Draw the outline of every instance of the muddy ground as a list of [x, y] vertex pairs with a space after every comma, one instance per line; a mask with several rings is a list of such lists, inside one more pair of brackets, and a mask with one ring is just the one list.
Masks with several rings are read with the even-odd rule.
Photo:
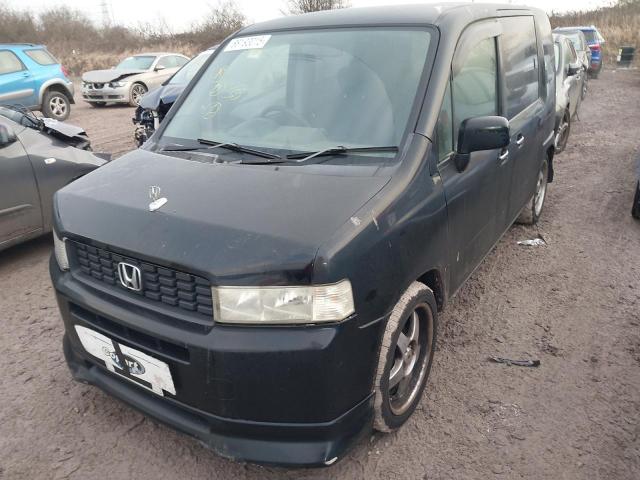
[[[2, 479], [121, 479], [208, 478], [212, 479], [341, 478], [453, 479], [508, 478], [563, 479], [640, 479], [640, 223], [630, 218], [634, 158], [640, 154], [640, 72], [606, 71], [594, 82], [573, 126], [568, 150], [556, 159], [556, 180], [550, 187], [543, 219], [537, 228], [512, 227], [441, 316], [439, 347], [427, 389], [415, 415], [399, 432], [386, 436], [373, 436], [332, 467], [319, 470], [287, 470], [240, 464], [220, 458], [191, 439], [142, 416], [93, 387], [72, 382], [61, 352], [62, 329], [47, 271], [51, 243], [47, 237], [0, 252], [0, 304], [2, 315], [0, 346], [0, 475]], [[77, 103], [70, 120], [87, 128], [97, 149], [120, 153], [131, 148], [131, 107], [93, 109]], [[488, 355], [540, 359], [540, 368], [509, 367], [487, 361]], [[521, 247], [516, 242], [541, 233], [549, 244], [543, 247]]]

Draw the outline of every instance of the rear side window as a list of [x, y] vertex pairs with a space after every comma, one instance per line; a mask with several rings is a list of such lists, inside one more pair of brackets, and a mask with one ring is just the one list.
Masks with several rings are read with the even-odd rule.
[[495, 38], [485, 38], [470, 49], [466, 57], [453, 73], [452, 80], [452, 97], [454, 128], [453, 136], [454, 146], [457, 145], [458, 128], [463, 120], [474, 117], [490, 115], [497, 115], [497, 59], [495, 43]]
[[37, 63], [44, 66], [50, 65], [54, 65], [58, 63], [56, 59], [47, 51], [43, 49], [35, 49], [33, 50], [25, 50], [24, 53]]
[[523, 16], [505, 18], [501, 19], [504, 28], [501, 43], [504, 63], [506, 86], [506, 112], [509, 119], [513, 118], [537, 100], [539, 96], [539, 76], [538, 53], [535, 27], [533, 17]]
[[6, 50], [0, 52], [0, 75], [5, 74], [17, 72], [24, 70], [25, 68], [23, 64], [13, 52]]

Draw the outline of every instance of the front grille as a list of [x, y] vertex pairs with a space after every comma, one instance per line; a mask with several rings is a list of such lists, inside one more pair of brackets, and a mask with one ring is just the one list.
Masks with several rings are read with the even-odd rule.
[[[212, 296], [210, 284], [205, 278], [145, 262], [92, 246], [76, 242], [69, 242], [77, 263], [77, 269], [81, 274], [132, 294], [144, 297], [151, 301], [160, 303], [170, 308], [174, 308], [213, 318]], [[142, 275], [142, 281], [141, 290], [136, 292], [127, 288], [121, 284], [118, 272], [118, 265], [121, 261], [139, 267]]]

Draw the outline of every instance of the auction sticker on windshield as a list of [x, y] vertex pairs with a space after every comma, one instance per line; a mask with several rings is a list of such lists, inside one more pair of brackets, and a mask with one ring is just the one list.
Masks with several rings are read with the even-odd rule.
[[271, 37], [271, 35], [261, 35], [257, 36], [243, 37], [233, 39], [228, 43], [224, 50], [225, 51], [232, 51], [254, 49], [261, 49], [264, 47]]
[[171, 374], [167, 364], [142, 352], [118, 343], [100, 333], [80, 325], [76, 325], [75, 329], [83, 346], [88, 353], [104, 362], [107, 369], [163, 397], [165, 391], [175, 395], [176, 393]]

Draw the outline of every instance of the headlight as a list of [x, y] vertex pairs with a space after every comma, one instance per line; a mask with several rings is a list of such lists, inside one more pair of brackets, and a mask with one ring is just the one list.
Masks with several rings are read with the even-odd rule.
[[212, 287], [215, 321], [225, 323], [260, 324], [300, 324], [330, 322], [335, 322], [343, 320], [355, 312], [352, 290], [349, 280], [343, 280], [335, 284], [311, 286], [271, 287]]
[[56, 260], [60, 269], [63, 270], [69, 270], [69, 264], [66, 247], [66, 239], [60, 239], [55, 231], [53, 231], [54, 245], [54, 252]]
[[109, 83], [109, 86], [112, 88], [117, 88], [126, 86], [128, 84], [125, 82], [120, 82], [117, 81]]

